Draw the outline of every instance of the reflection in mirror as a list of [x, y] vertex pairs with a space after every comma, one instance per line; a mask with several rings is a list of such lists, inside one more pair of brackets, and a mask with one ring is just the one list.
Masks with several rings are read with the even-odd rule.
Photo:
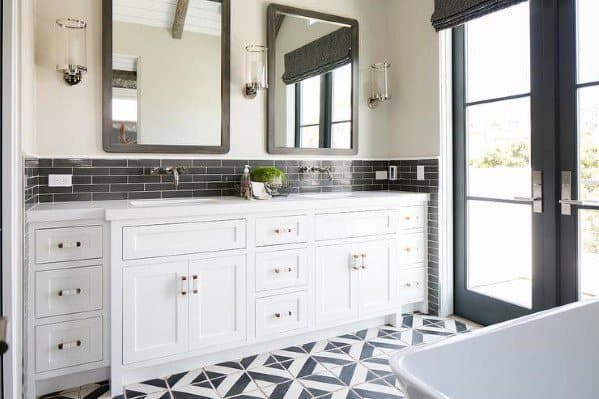
[[147, 145], [194, 146], [221, 146], [221, 70], [222, 2], [211, 0], [112, 0], [112, 130], [110, 140], [112, 145], [126, 146]]
[[276, 153], [287, 152], [283, 149], [324, 150], [338, 150], [353, 151], [353, 98], [356, 88], [354, 84], [354, 62], [357, 56], [357, 43], [354, 42], [358, 25], [352, 26], [352, 21], [340, 22], [341, 18], [336, 17], [332, 20], [321, 14], [306, 15], [300, 10], [295, 10], [282, 6], [274, 6], [278, 11], [269, 13], [269, 36], [271, 52], [271, 69], [275, 72], [270, 76], [274, 83], [270, 85], [269, 101], [272, 102], [268, 110], [273, 114], [269, 119], [269, 150]]

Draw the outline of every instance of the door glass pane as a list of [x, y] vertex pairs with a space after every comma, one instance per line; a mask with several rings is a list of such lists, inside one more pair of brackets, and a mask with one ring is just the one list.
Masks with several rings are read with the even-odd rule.
[[595, 0], [577, 0], [577, 19], [578, 41], [578, 83], [585, 83], [599, 81], [599, 52], [597, 49], [597, 41], [599, 37], [599, 25], [596, 18], [599, 17], [599, 1]]
[[578, 93], [579, 115], [578, 113], [579, 145], [579, 182], [580, 198], [587, 200], [599, 200], [599, 85], [586, 88], [580, 89]]
[[599, 297], [599, 211], [593, 210], [581, 210], [579, 213], [579, 232], [580, 250], [579, 254], [580, 272], [580, 298], [584, 300]]
[[514, 197], [529, 197], [531, 193], [531, 167], [530, 142], [531, 132], [530, 99], [527, 97], [519, 99], [495, 102], [467, 107], [466, 117], [467, 121], [468, 183], [468, 196], [514, 199]]
[[530, 92], [530, 43], [529, 10], [528, 1], [520, 4], [475, 20], [470, 22], [466, 26], [466, 50], [467, 102], [503, 97], [518, 94], [525, 94]]
[[484, 295], [527, 308], [532, 308], [532, 211], [530, 205], [498, 203], [492, 202], [468, 201], [468, 248], [467, 273], [468, 289]]

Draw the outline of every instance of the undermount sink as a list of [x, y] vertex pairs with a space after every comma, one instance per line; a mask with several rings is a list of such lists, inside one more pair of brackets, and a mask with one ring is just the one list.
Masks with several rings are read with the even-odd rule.
[[356, 194], [352, 192], [341, 192], [337, 193], [325, 193], [305, 194], [301, 194], [301, 196], [305, 198], [322, 199], [348, 198], [357, 196], [356, 195]]
[[152, 207], [169, 206], [181, 204], [190, 204], [213, 203], [221, 199], [213, 198], [196, 198], [194, 199], [184, 199], [162, 200], [159, 199], [155, 200], [133, 200], [128, 202], [135, 207]]

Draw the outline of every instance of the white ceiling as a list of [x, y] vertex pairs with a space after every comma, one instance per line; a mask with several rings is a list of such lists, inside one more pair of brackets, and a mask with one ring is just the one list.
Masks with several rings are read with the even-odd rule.
[[[168, 29], [170, 30], [172, 26], [177, 4], [177, 0], [113, 0], [113, 19], [116, 21], [139, 24]], [[212, 35], [220, 36], [221, 32], [221, 3], [208, 0], [190, 0], [185, 26], [185, 31], [202, 33]]]

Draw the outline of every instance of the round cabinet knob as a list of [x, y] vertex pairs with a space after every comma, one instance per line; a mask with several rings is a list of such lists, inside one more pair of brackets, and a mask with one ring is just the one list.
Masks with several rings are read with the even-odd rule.
[[281, 313], [275, 313], [275, 318], [280, 319], [281, 317]]

